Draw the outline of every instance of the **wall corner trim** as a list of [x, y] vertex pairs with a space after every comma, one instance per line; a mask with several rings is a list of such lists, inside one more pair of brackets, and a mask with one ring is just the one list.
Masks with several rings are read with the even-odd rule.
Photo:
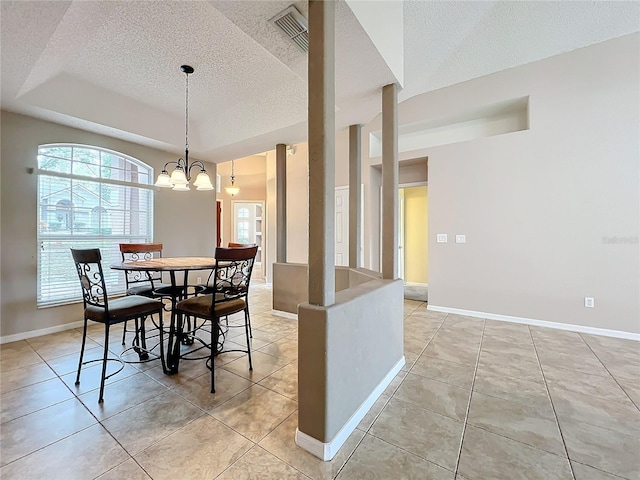
[[427, 310], [438, 312], [449, 313], [492, 320], [509, 322], [569, 331], [604, 336], [640, 341], [640, 333], [627, 332], [623, 331], [605, 329], [593, 327], [534, 319], [523, 317], [519, 317], [454, 308], [432, 305], [428, 305]]
[[405, 364], [405, 358], [403, 354], [400, 360], [396, 363], [384, 378], [366, 399], [330, 442], [322, 442], [296, 429], [295, 442], [298, 446], [324, 461], [329, 461], [337, 454], [339, 450], [375, 402], [399, 372]]

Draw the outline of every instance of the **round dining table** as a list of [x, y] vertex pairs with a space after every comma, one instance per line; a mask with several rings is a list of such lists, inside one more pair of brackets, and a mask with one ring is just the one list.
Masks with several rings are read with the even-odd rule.
[[[180, 348], [183, 327], [181, 323], [176, 321], [176, 314], [175, 307], [179, 301], [185, 298], [189, 287], [188, 276], [190, 271], [205, 270], [214, 270], [217, 261], [212, 257], [160, 257], [147, 260], [131, 261], [123, 261], [115, 263], [109, 266], [114, 270], [147, 272], [152, 271], [164, 271], [169, 272], [172, 288], [171, 320], [168, 332], [167, 352], [165, 357], [163, 335], [164, 331], [162, 317], [160, 321], [160, 345], [161, 359], [164, 373], [169, 374], [177, 373], [180, 359]], [[183, 286], [178, 287], [176, 279], [176, 272], [183, 272]]]

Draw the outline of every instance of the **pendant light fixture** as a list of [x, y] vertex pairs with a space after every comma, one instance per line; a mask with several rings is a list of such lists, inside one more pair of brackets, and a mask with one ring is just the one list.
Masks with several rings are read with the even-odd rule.
[[[171, 188], [176, 191], [186, 191], [190, 190], [189, 185], [191, 178], [191, 169], [197, 166], [201, 170], [193, 184], [197, 190], [214, 190], [214, 188], [204, 166], [203, 162], [199, 161], [195, 161], [189, 164], [189, 145], [188, 138], [189, 116], [189, 75], [194, 72], [193, 66], [183, 65], [179, 68], [186, 75], [185, 124], [185, 154], [184, 159], [180, 158], [176, 161], [171, 161], [166, 163], [162, 171], [158, 176], [155, 185], [156, 187]], [[172, 164], [176, 165], [170, 176], [168, 172], [167, 167]]]
[[225, 186], [225, 190], [229, 195], [234, 196], [239, 193], [239, 187], [235, 186], [234, 183], [235, 179], [234, 170], [234, 160], [232, 160], [232, 169], [230, 178], [231, 180], [231, 185], [226, 187]]

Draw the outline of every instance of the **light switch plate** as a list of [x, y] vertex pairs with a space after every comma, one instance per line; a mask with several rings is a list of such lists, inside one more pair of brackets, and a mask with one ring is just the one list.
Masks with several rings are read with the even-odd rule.
[[456, 243], [461, 244], [466, 243], [466, 235], [456, 235], [455, 239]]
[[447, 234], [437, 234], [437, 243], [447, 243]]

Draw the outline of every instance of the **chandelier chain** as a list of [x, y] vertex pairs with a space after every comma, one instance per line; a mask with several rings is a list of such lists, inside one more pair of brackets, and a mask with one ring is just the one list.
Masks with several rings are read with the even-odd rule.
[[186, 73], [186, 84], [185, 115], [185, 149], [188, 150], [189, 148], [188, 136], [189, 120], [189, 75], [190, 74]]

